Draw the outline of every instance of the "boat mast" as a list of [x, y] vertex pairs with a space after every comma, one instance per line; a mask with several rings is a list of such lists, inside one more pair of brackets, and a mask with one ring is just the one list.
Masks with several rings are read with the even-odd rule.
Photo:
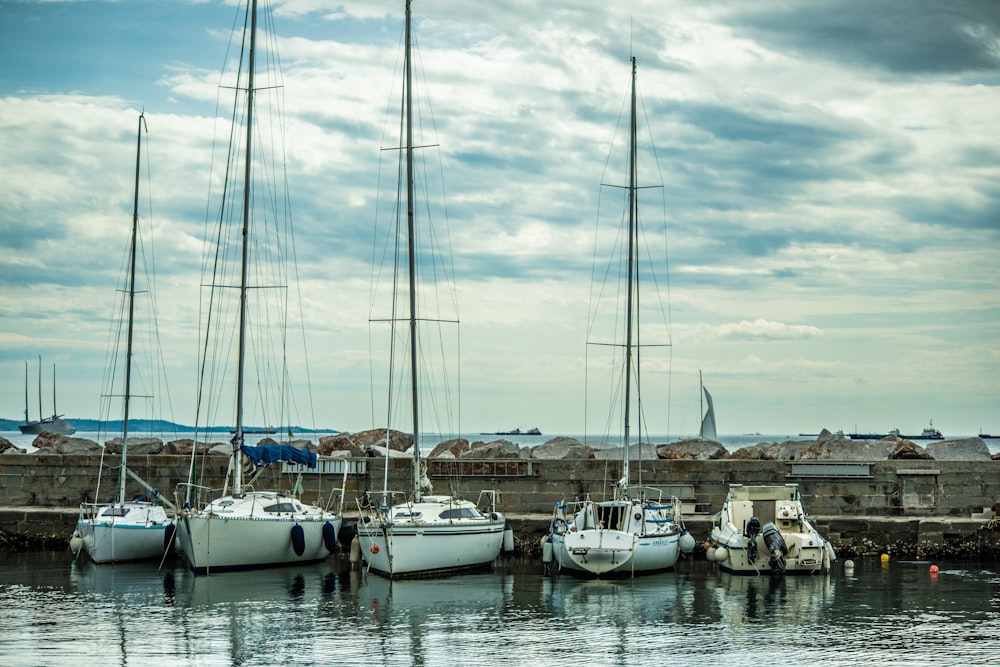
[[126, 459], [130, 409], [131, 365], [132, 358], [135, 286], [136, 255], [138, 214], [141, 144], [142, 129], [145, 125], [144, 112], [140, 112], [138, 123], [133, 217], [130, 250], [130, 269], [128, 295], [129, 303], [128, 310], [126, 355], [121, 456], [121, 466], [119, 472], [119, 503], [125, 503], [126, 466]]
[[701, 416], [701, 420], [699, 430], [699, 439], [704, 439], [704, 423], [703, 388], [702, 371], [699, 369], [699, 415]]
[[636, 70], [636, 60], [633, 55], [632, 60], [631, 115], [629, 154], [629, 203], [628, 236], [627, 287], [625, 366], [624, 447], [623, 477], [627, 486], [629, 479], [630, 418], [631, 400], [631, 377], [633, 361], [632, 339], [633, 335], [633, 301], [635, 297], [633, 290], [637, 291], [634, 256], [636, 251], [637, 202], [636, 191], [636, 92], [635, 88]]
[[239, 329], [235, 434], [231, 442], [234, 448], [234, 491], [242, 494], [242, 447], [244, 438], [243, 429], [243, 391], [245, 356], [245, 337], [247, 302], [249, 211], [250, 203], [251, 151], [253, 108], [255, 56], [255, 43], [257, 16], [257, 1], [252, 0], [251, 5], [252, 14], [251, 19], [250, 44], [248, 64], [246, 137], [243, 203], [242, 246]]
[[29, 412], [29, 404], [28, 393], [29, 389], [28, 384], [28, 363], [26, 360], [25, 363], [25, 423], [30, 425]]
[[407, 220], [408, 242], [410, 356], [414, 460], [413, 480], [415, 501], [420, 502], [420, 463], [418, 397], [417, 338], [415, 262], [413, 166], [412, 119], [411, 12], [411, 0], [406, 0], [405, 11], [404, 76], [404, 92], [406, 136], [405, 152], [407, 187]]
[[41, 362], [41, 357], [39, 354], [38, 379], [38, 389], [39, 411], [39, 422], [42, 422], [44, 420], [43, 415], [44, 414], [42, 404], [42, 388], [41, 383], [42, 379]]

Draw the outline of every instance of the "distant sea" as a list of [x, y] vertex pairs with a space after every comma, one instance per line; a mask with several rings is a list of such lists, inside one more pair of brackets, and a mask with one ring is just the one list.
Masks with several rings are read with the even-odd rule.
[[[504, 439], [524, 447], [534, 447], [559, 436], [577, 439], [596, 448], [617, 447], [617, 443], [603, 443], [594, 435], [545, 433], [541, 435], [477, 433], [461, 434], [471, 442], [488, 442], [499, 439]], [[814, 440], [816, 436], [793, 434], [740, 434], [736, 435], [720, 435], [718, 439], [730, 453], [743, 447], [761, 443]], [[166, 441], [181, 439], [194, 439], [195, 433], [191, 430], [149, 432], [131, 431], [129, 437], [156, 437]], [[36, 435], [24, 435], [17, 431], [0, 431], [0, 435], [15, 445], [30, 452], [35, 450], [33, 443]], [[421, 436], [421, 452], [428, 453], [439, 443], [456, 436], [428, 433]], [[293, 430], [293, 438], [318, 442], [320, 438], [339, 433], [335, 430], [302, 432]], [[695, 437], [690, 434], [675, 435], [652, 435], [642, 440], [658, 445]], [[102, 442], [117, 436], [116, 432], [79, 431], [72, 436]], [[227, 430], [211, 432], [198, 432], [198, 440], [205, 442], [227, 442], [230, 436]], [[246, 436], [246, 444], [253, 444], [262, 438], [269, 437], [278, 441], [287, 440], [287, 433], [278, 433], [269, 435], [251, 434]], [[1000, 453], [1000, 438], [985, 439], [991, 454]], [[946, 436], [946, 440], [955, 440], [973, 437], [973, 435]], [[916, 444], [926, 444], [933, 441], [918, 440]]]

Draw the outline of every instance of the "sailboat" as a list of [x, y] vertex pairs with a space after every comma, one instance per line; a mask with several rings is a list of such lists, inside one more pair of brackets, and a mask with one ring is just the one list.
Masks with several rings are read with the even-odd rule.
[[[504, 542], [506, 519], [497, 509], [499, 494], [494, 491], [483, 491], [477, 504], [455, 496], [423, 494], [424, 488], [433, 491], [423, 467], [419, 444], [420, 429], [418, 391], [420, 370], [417, 363], [417, 313], [414, 229], [415, 198], [414, 194], [411, 74], [411, 21], [410, 0], [406, 0], [404, 50], [404, 106], [405, 148], [400, 151], [400, 159], [405, 160], [409, 313], [406, 323], [409, 331], [409, 366], [412, 401], [413, 479], [412, 493], [383, 490], [381, 496], [368, 503], [359, 503], [361, 518], [357, 526], [357, 537], [361, 555], [369, 570], [390, 578], [424, 576], [487, 568], [498, 557]], [[401, 271], [396, 270], [394, 281], [401, 282]], [[389, 466], [387, 441], [386, 471]], [[400, 290], [394, 290], [394, 313], [396, 296]], [[390, 390], [390, 412], [393, 403]]]
[[[174, 525], [161, 502], [126, 499], [127, 457], [132, 379], [133, 343], [135, 311], [139, 192], [142, 133], [145, 126], [145, 116], [140, 112], [137, 144], [134, 206], [129, 249], [127, 287], [123, 292], [127, 295], [126, 339], [121, 453], [118, 474], [117, 499], [111, 503], [81, 503], [78, 523], [71, 542], [71, 548], [76, 554], [81, 547], [95, 564], [161, 558], [171, 541]], [[172, 506], [166, 499], [160, 499], [165, 503]]]
[[18, 426], [22, 434], [39, 434], [45, 431], [62, 435], [72, 435], [77, 431], [62, 416], [57, 414], [56, 401], [56, 375], [55, 364], [53, 364], [53, 416], [46, 418], [42, 418], [41, 357], [39, 356], [38, 398], [39, 408], [39, 421], [31, 421], [29, 417], [28, 392], [28, 365], [25, 361], [25, 423]]
[[704, 395], [705, 402], [707, 403], [707, 412], [703, 408], [699, 409], [703, 416], [699, 432], [699, 439], [704, 440], [717, 440], [717, 433], [713, 402], [710, 394], [704, 386], [702, 382], [702, 375], [699, 370], [699, 382], [701, 391]]
[[[638, 393], [639, 386], [638, 295], [638, 266], [639, 256], [636, 115], [636, 59], [632, 57], [631, 120], [629, 142], [627, 271], [626, 300], [623, 327], [625, 342], [618, 345], [624, 352], [623, 380], [623, 445], [622, 476], [615, 487], [612, 500], [594, 501], [588, 496], [583, 500], [556, 504], [549, 531], [542, 544], [543, 561], [582, 576], [634, 575], [672, 569], [682, 554], [694, 550], [694, 538], [683, 528], [680, 501], [658, 489], [631, 484], [629, 465], [630, 453], [631, 412], [636, 409], [641, 418], [642, 411]], [[634, 379], [636, 406], [631, 405]]]
[[[196, 455], [193, 447], [189, 481], [178, 488], [178, 500], [183, 493], [184, 510], [179, 514], [177, 536], [188, 566], [197, 574], [325, 560], [335, 550], [342, 520], [339, 512], [304, 502], [295, 491], [301, 486], [301, 470], [292, 490], [255, 491], [253, 483], [269, 464], [286, 462], [316, 468], [317, 454], [288, 444], [251, 446], [246, 443], [244, 385], [256, 392], [257, 404], [286, 401], [285, 321], [271, 327], [272, 319], [287, 313], [287, 290], [280, 285], [251, 284], [249, 276], [274, 276], [280, 280], [293, 273], [287, 265], [290, 222], [282, 217], [289, 209], [255, 202], [254, 195], [267, 196], [277, 184], [272, 180], [258, 185], [253, 177], [275, 178], [271, 164], [256, 164], [270, 155], [283, 153], [279, 146], [263, 146], [254, 153], [253, 139], [284, 135], [280, 132], [254, 134], [256, 95], [273, 93], [275, 86], [255, 83], [257, 55], [257, 0], [248, 1], [242, 34], [244, 42], [237, 80], [223, 205], [219, 207], [218, 232], [207, 249], [208, 299], [196, 421], [215, 418], [223, 395], [234, 396], [235, 423], [229, 473], [220, 495], [203, 503], [219, 491], [196, 485]], [[218, 351], [227, 350], [231, 341], [235, 346], [235, 360]], [[245, 123], [245, 136], [237, 129], [240, 119]], [[272, 108], [281, 108], [279, 99], [271, 99]], [[257, 373], [255, 387], [248, 375]], [[278, 267], [262, 260], [268, 256]], [[229, 177], [242, 171], [242, 179]], [[232, 367], [236, 377], [225, 375]], [[275, 73], [262, 69], [262, 76]]]

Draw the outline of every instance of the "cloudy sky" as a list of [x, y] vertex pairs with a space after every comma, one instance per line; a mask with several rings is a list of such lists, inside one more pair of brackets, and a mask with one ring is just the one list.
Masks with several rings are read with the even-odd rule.
[[[931, 419], [947, 435], [1000, 431], [1000, 4], [984, 1], [865, 2], [577, 0], [573, 2], [416, 0], [414, 26], [440, 153], [461, 321], [461, 423], [467, 431], [538, 427], [547, 433], [584, 432], [588, 317], [600, 187], [628, 88], [630, 54], [637, 58], [642, 120], [656, 145], [669, 255], [670, 378], [646, 404], [654, 433], [692, 434], [699, 423], [698, 371], [714, 397], [720, 433], [792, 433], [842, 429], [919, 431]], [[198, 295], [218, 85], [236, 9], [219, 1], [44, 2], [1, 0], [0, 22], [0, 416], [17, 419], [23, 411], [24, 360], [58, 364], [59, 410], [71, 418], [97, 416], [109, 322], [132, 208], [136, 118], [146, 110], [159, 327], [175, 419], [192, 424], [198, 347]], [[371, 335], [372, 233], [387, 112], [400, 56], [403, 1], [284, 0], [275, 3], [273, 19], [284, 77], [289, 183], [305, 309], [310, 381], [318, 426], [358, 431], [385, 421], [372, 416]]]

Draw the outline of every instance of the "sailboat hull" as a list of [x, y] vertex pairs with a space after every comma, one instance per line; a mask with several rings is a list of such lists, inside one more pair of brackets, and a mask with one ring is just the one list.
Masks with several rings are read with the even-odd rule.
[[306, 506], [293, 499], [269, 492], [251, 492], [238, 497], [226, 496], [215, 501], [203, 510], [182, 515], [178, 521], [178, 538], [183, 555], [189, 566], [197, 574], [313, 562], [327, 558], [337, 546], [327, 536], [339, 534], [342, 522], [338, 515], [313, 506]]
[[36, 435], [46, 431], [61, 435], [71, 435], [76, 433], [76, 429], [69, 424], [66, 420], [57, 417], [35, 422], [19, 425], [20, 433], [28, 435]]
[[172, 548], [170, 533], [174, 524], [167, 516], [162, 506], [141, 502], [127, 502], [123, 504], [96, 506], [82, 506], [75, 535], [82, 540], [82, 547], [92, 561], [99, 564], [162, 558], [168, 546]]
[[356, 528], [362, 557], [369, 569], [381, 575], [393, 578], [427, 576], [487, 568], [495, 561], [501, 551], [506, 520], [503, 515], [495, 511], [485, 514], [478, 511], [472, 502], [450, 497], [432, 496], [421, 502], [396, 505], [383, 513], [377, 510], [365, 515]]

